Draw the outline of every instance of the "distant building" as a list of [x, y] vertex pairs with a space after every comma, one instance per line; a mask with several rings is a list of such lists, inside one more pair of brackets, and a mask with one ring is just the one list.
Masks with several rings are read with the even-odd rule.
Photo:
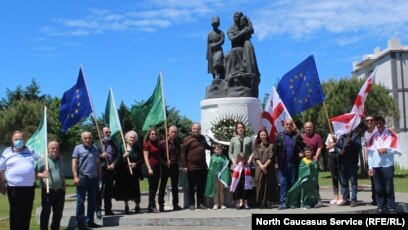
[[353, 77], [361, 79], [366, 79], [376, 67], [378, 67], [376, 75], [375, 82], [381, 84], [390, 89], [390, 93], [394, 100], [400, 111], [400, 116], [399, 120], [393, 120], [393, 126], [396, 131], [408, 132], [408, 46], [402, 46], [400, 40], [396, 38], [392, 39], [388, 40], [388, 47], [381, 51], [378, 47], [374, 49], [374, 54], [364, 55], [362, 62], [353, 62], [353, 72], [352, 70]]

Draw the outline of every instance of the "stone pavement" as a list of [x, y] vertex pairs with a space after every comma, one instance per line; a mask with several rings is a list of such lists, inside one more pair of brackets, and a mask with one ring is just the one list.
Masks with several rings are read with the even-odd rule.
[[[237, 210], [233, 208], [214, 210], [210, 209], [204, 210], [193, 210], [185, 209], [178, 211], [172, 211], [172, 207], [166, 206], [165, 212], [157, 213], [147, 213], [147, 204], [148, 198], [147, 194], [143, 194], [141, 205], [143, 214], [136, 214], [132, 211], [127, 215], [124, 214], [124, 202], [113, 201], [113, 210], [117, 216], [103, 216], [101, 220], [95, 217], [95, 222], [104, 226], [98, 229], [105, 230], [109, 229], [113, 230], [144, 229], [158, 229], [183, 230], [198, 229], [207, 230], [210, 226], [212, 230], [225, 229], [243, 230], [251, 228], [251, 218], [252, 214], [302, 214], [345, 213], [349, 214], [376, 213], [376, 207], [369, 204], [371, 201], [371, 193], [367, 186], [361, 186], [358, 193], [358, 203], [357, 207], [330, 205], [329, 202], [332, 198], [332, 190], [328, 187], [320, 187], [320, 193], [324, 206], [319, 208], [305, 209], [293, 209], [277, 210], [277, 204], [271, 209], [264, 209], [252, 208], [249, 210]], [[75, 195], [67, 195], [61, 226], [71, 229], [75, 228]], [[408, 214], [408, 193], [396, 193], [397, 212]], [[39, 220], [40, 207], [37, 210], [37, 220]], [[131, 209], [135, 206], [131, 201], [129, 204]]]

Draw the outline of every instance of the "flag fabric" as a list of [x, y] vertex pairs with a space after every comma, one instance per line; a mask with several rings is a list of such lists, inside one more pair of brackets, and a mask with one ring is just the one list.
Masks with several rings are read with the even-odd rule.
[[264, 110], [262, 114], [262, 123], [263, 127], [265, 127], [269, 134], [269, 139], [271, 143], [273, 143], [277, 133], [284, 131], [284, 122], [288, 119], [292, 119], [290, 115], [282, 101], [279, 96], [275, 88], [273, 87], [265, 106]]
[[62, 125], [61, 131], [65, 134], [69, 128], [79, 122], [83, 119], [89, 116], [93, 111], [93, 110], [88, 93], [85, 82], [83, 74], [82, 68], [80, 68], [79, 74], [77, 82], [74, 86], [64, 93], [61, 102], [59, 117], [59, 119]]
[[383, 148], [390, 149], [392, 152], [401, 153], [400, 145], [399, 142], [397, 134], [395, 132], [391, 132], [386, 128], [385, 128], [382, 133], [377, 130], [372, 137], [369, 142], [368, 147], [369, 150], [373, 150], [377, 151], [378, 149]]
[[294, 68], [284, 75], [278, 84], [277, 90], [279, 94], [281, 99], [286, 107], [288, 111], [291, 115], [296, 115], [303, 111], [320, 103], [324, 101], [325, 97], [321, 86], [315, 62], [313, 55], [311, 55], [298, 65]]
[[45, 106], [44, 108], [44, 112], [43, 116], [42, 116], [38, 127], [36, 131], [29, 139], [26, 144], [26, 145], [36, 153], [46, 153], [47, 149], [47, 111]]
[[109, 89], [108, 97], [105, 109], [104, 120], [107, 128], [108, 126], [111, 132], [111, 137], [113, 141], [118, 145], [116, 146], [120, 146], [121, 134], [121, 126], [119, 118], [118, 113], [114, 99], [112, 89]]
[[216, 188], [216, 180], [220, 181], [224, 186], [225, 188], [229, 188], [230, 180], [230, 173], [228, 165], [229, 164], [229, 160], [225, 155], [221, 154], [219, 155], [214, 153], [211, 157], [209, 167], [206, 184], [205, 191], [205, 196], [210, 197], [214, 197]]
[[[233, 192], [235, 192], [237, 186], [242, 175], [243, 176], [244, 176], [244, 190], [251, 190], [253, 186], [252, 178], [251, 175], [251, 171], [249, 167], [248, 166], [244, 166], [242, 162], [239, 162], [237, 166], [233, 169], [232, 175], [232, 179], [230, 187], [230, 191]], [[242, 174], [242, 170], [244, 172], [243, 175]]]
[[151, 96], [146, 102], [141, 105], [136, 105], [131, 108], [131, 113], [136, 122], [137, 123], [143, 126], [142, 130], [145, 131], [157, 124], [165, 120], [166, 116], [165, 117], [164, 100], [162, 90], [162, 86], [161, 75], [159, 75], [155, 89]]
[[339, 116], [330, 119], [331, 122], [333, 126], [333, 130], [337, 138], [344, 134], [347, 134], [351, 132], [360, 124], [361, 118], [356, 112], [350, 112], [352, 113], [343, 114]]
[[377, 69], [376, 67], [374, 70], [366, 80], [359, 92], [357, 97], [355, 101], [352, 109], [351, 112], [353, 112], [357, 113], [361, 118], [364, 114], [364, 103], [369, 92], [370, 92], [373, 82], [374, 82]]

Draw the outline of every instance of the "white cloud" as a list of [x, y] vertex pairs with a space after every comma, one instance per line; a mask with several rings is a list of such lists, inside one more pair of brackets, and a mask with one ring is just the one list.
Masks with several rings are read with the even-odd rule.
[[[405, 16], [408, 11], [408, 2], [404, 0], [381, 0], [377, 1], [363, 0], [341, 1], [333, 0], [329, 1], [325, 0], [317, 0], [313, 1], [303, 0], [287, 0], [283, 1], [276, 1], [268, 5], [259, 11], [253, 19], [257, 32], [257, 37], [261, 40], [277, 35], [286, 35], [296, 39], [304, 39], [317, 33], [322, 32], [326, 32], [341, 36], [350, 33], [352, 34], [352, 38], [347, 42], [358, 41], [354, 36], [361, 35], [362, 37], [369, 36], [373, 36], [390, 37], [390, 34], [395, 35], [401, 35], [407, 32], [408, 18]], [[342, 38], [340, 44], [346, 42]]]

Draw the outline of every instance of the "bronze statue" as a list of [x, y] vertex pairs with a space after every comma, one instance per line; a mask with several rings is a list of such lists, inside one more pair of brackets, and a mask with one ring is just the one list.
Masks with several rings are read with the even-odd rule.
[[214, 16], [212, 19], [213, 30], [208, 34], [207, 51], [208, 69], [208, 73], [212, 73], [214, 79], [225, 79], [224, 63], [224, 59], [222, 46], [224, 43], [225, 36], [223, 31], [222, 31], [217, 28], [220, 26], [220, 19], [218, 16]]

